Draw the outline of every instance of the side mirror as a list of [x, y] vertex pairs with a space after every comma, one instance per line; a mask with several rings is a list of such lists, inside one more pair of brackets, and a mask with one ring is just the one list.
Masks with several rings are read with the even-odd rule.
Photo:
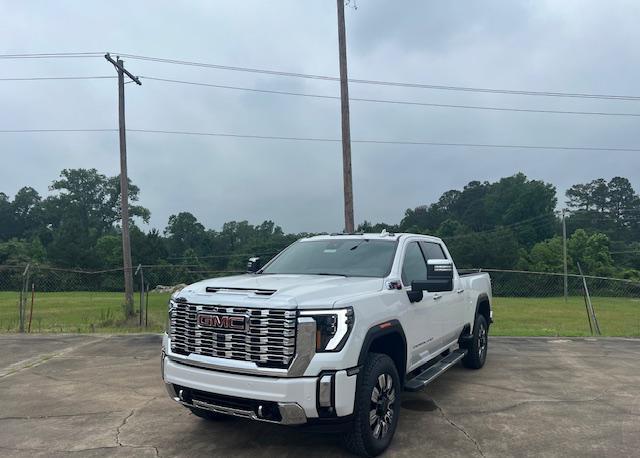
[[257, 257], [251, 257], [253, 258], [249, 258], [247, 265], [247, 273], [255, 273], [259, 271], [262, 266], [261, 258]]
[[411, 290], [406, 292], [410, 302], [418, 302], [422, 300], [424, 291], [431, 292], [438, 292], [451, 291], [453, 288], [453, 262], [445, 259], [427, 260], [427, 279], [419, 281], [412, 281], [411, 286]]
[[430, 292], [438, 292], [451, 291], [453, 288], [453, 265], [452, 260], [442, 259], [427, 260], [427, 277], [425, 289]]

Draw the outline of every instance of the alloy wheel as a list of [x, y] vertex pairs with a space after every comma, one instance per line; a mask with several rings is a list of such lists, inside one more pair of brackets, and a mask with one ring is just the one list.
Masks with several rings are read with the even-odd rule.
[[369, 421], [372, 432], [375, 439], [380, 439], [387, 435], [393, 421], [394, 411], [394, 403], [396, 399], [395, 387], [393, 385], [393, 378], [388, 374], [384, 373], [379, 375], [373, 388], [371, 396], [371, 401], [369, 417]]
[[487, 331], [485, 325], [481, 323], [479, 327], [478, 334], [478, 356], [482, 361], [486, 353], [487, 346], [488, 340]]

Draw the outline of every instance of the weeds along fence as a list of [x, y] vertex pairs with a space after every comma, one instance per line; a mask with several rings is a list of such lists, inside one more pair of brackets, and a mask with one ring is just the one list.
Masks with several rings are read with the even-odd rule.
[[[135, 307], [136, 316], [126, 319], [123, 312], [124, 269], [93, 271], [55, 268], [37, 265], [0, 266], [0, 332], [30, 331], [35, 332], [122, 332], [137, 331], [143, 328], [153, 331], [161, 331], [165, 326], [167, 300], [172, 291], [179, 285], [192, 283], [203, 279], [239, 273], [239, 271], [211, 270], [198, 265], [145, 265], [134, 268]], [[640, 336], [640, 282], [631, 280], [571, 274], [567, 275], [567, 297], [564, 296], [564, 274], [490, 269], [468, 269], [463, 272], [487, 272], [491, 275], [496, 319], [493, 332], [512, 335], [588, 335], [596, 333], [585, 300], [585, 284], [588, 291], [594, 313], [604, 335]]]

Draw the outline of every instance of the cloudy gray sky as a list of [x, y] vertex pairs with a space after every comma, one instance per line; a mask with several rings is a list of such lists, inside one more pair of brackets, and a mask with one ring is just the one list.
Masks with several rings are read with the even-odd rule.
[[[346, 9], [349, 69], [352, 78], [523, 90], [639, 95], [640, 2], [634, 1], [561, 0], [459, 2], [358, 0], [356, 9]], [[165, 1], [109, 2], [56, 1], [0, 2], [0, 53], [105, 51], [324, 75], [338, 75], [336, 15], [334, 0]], [[153, 212], [150, 227], [164, 228], [169, 215], [184, 210], [194, 213], [207, 227], [219, 228], [224, 221], [246, 219], [255, 224], [270, 218], [288, 231], [334, 231], [342, 228], [341, 144], [164, 135], [132, 132], [128, 134], [129, 175], [141, 188], [141, 202]], [[600, 177], [627, 176], [640, 191], [640, 153], [627, 152], [592, 152], [353, 144], [355, 220], [398, 222], [406, 208], [432, 202], [445, 190], [462, 187], [471, 180], [492, 180], [519, 172], [556, 184], [561, 198], [567, 186]], [[357, 139], [578, 146], [640, 147], [639, 118], [500, 112], [352, 102], [352, 138]], [[130, 128], [286, 136], [340, 138], [339, 101], [254, 93], [143, 80], [143, 86], [127, 85], [127, 123]], [[117, 128], [116, 80], [0, 82], [0, 129]], [[0, 191], [11, 195], [26, 184], [46, 195], [48, 186], [62, 168], [94, 167], [109, 176], [119, 173], [117, 133], [0, 134]], [[640, 113], [640, 101], [616, 101], [486, 94], [351, 84], [351, 96], [438, 103], [549, 109]], [[251, 88], [339, 95], [338, 83], [173, 65], [126, 59], [126, 65], [134, 74]], [[102, 58], [81, 59], [1, 60], [0, 78], [36, 76], [114, 75], [114, 69]]]

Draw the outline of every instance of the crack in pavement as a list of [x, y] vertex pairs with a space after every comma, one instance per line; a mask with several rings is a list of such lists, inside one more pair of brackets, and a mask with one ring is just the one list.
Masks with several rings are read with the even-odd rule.
[[130, 417], [131, 418], [134, 414], [136, 409], [132, 409], [126, 417], [122, 420], [121, 424], [117, 427], [116, 431], [116, 435], [115, 439], [118, 446], [123, 446], [122, 442], [120, 440], [121, 428], [123, 428], [126, 424]]
[[90, 451], [105, 450], [114, 450], [119, 448], [144, 449], [154, 449], [157, 457], [159, 457], [158, 451], [156, 447], [150, 446], [118, 445], [120, 446], [105, 446], [71, 450], [65, 449], [56, 450], [52, 450], [49, 448], [28, 448], [12, 447], [0, 446], [0, 450], [5, 450], [21, 452], [43, 452], [54, 453], [67, 454], [82, 453]]
[[441, 414], [444, 419], [453, 427], [458, 430], [470, 441], [474, 444], [480, 456], [485, 457], [485, 455], [478, 441], [469, 434], [463, 427], [459, 425], [447, 416], [443, 409], [437, 404], [436, 405], [437, 409]]
[[65, 418], [103, 415], [113, 414], [122, 412], [120, 409], [115, 411], [90, 412], [86, 413], [65, 414], [53, 415], [47, 415], [25, 416], [16, 416], [0, 417], [0, 421], [7, 420], [35, 420], [48, 419]]
[[155, 396], [143, 403], [138, 407], [131, 410], [125, 417], [117, 428], [116, 433], [115, 440], [118, 447], [138, 448], [143, 449], [154, 449], [156, 457], [160, 457], [159, 451], [157, 447], [152, 445], [147, 445], [125, 444], [121, 441], [120, 437], [122, 430], [126, 425], [131, 418], [135, 415], [137, 411], [144, 408], [154, 400], [159, 398], [159, 396]]
[[500, 408], [488, 410], [475, 410], [465, 411], [464, 414], [490, 414], [503, 412], [531, 403], [585, 403], [601, 401], [611, 390], [611, 388], [606, 390], [594, 397], [586, 399], [533, 399], [525, 400]]

